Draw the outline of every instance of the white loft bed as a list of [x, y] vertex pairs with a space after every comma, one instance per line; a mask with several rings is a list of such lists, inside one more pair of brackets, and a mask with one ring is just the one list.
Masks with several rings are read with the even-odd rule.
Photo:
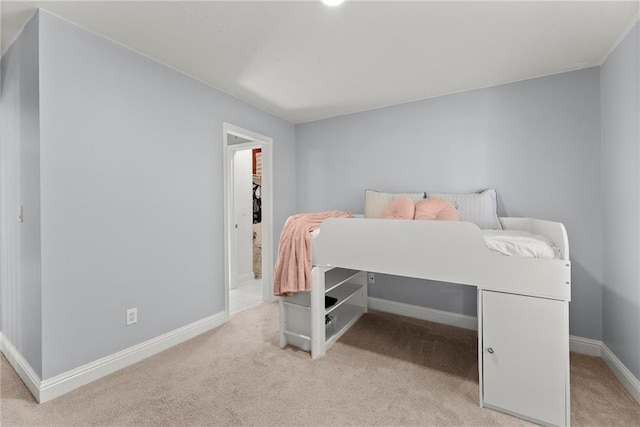
[[[504, 230], [520, 230], [547, 237], [559, 249], [560, 259], [539, 259], [498, 255], [489, 251], [477, 226], [467, 222], [335, 218], [325, 220], [313, 244], [313, 284], [311, 291], [281, 299], [281, 346], [291, 344], [312, 352], [312, 358], [320, 357], [367, 309], [366, 271], [476, 286], [478, 290], [478, 322], [479, 400], [480, 406], [499, 410], [524, 419], [545, 425], [570, 425], [568, 304], [571, 295], [569, 249], [566, 231], [561, 223], [525, 218], [500, 218]], [[325, 308], [325, 295], [336, 297], [337, 301], [332, 307]], [[325, 328], [326, 316], [337, 317], [337, 325]]]
[[504, 230], [520, 230], [547, 237], [560, 250], [561, 258], [554, 260], [503, 256], [492, 253], [484, 243], [480, 228], [469, 222], [372, 219], [356, 218], [348, 219], [330, 218], [322, 223], [321, 231], [313, 242], [313, 265], [323, 267], [339, 267], [461, 284], [473, 285], [483, 289], [570, 301], [570, 271], [568, 239], [564, 226], [560, 223], [526, 218], [500, 218]]

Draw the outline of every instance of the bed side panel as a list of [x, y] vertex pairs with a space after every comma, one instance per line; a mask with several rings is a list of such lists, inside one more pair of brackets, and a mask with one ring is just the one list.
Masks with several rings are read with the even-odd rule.
[[484, 289], [557, 299], [570, 300], [570, 261], [501, 256], [490, 252], [485, 245], [479, 228], [473, 224], [464, 222], [361, 219], [329, 219], [323, 222], [322, 231], [314, 243], [315, 259], [318, 265], [343, 267], [367, 271], [477, 286]]

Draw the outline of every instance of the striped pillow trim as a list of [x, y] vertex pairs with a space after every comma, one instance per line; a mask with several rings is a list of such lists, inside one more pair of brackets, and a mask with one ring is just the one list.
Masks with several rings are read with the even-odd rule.
[[428, 193], [428, 197], [439, 198], [445, 199], [456, 206], [460, 214], [460, 220], [475, 223], [480, 229], [490, 229], [501, 230], [502, 226], [497, 215], [497, 195], [495, 189], [488, 189], [478, 193], [457, 194], [455, 193]]

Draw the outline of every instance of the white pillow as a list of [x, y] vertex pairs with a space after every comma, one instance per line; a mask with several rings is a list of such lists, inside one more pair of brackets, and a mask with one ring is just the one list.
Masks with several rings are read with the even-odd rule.
[[456, 206], [460, 214], [460, 221], [472, 222], [482, 229], [488, 229], [503, 230], [497, 214], [497, 197], [495, 189], [488, 189], [478, 193], [457, 194], [455, 193], [428, 193], [428, 197], [441, 198], [448, 201]]
[[371, 190], [365, 190], [365, 201], [364, 218], [381, 218], [381, 214], [385, 207], [393, 200], [400, 197], [408, 197], [414, 201], [414, 203], [426, 197], [424, 192], [416, 193], [388, 193]]

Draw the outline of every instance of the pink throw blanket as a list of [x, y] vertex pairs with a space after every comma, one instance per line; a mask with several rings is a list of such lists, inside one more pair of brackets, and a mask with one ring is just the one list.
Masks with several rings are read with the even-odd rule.
[[331, 218], [352, 218], [351, 212], [341, 211], [329, 211], [321, 213], [310, 213], [293, 215], [287, 219], [280, 238], [278, 256], [275, 267], [274, 280], [274, 296], [290, 296], [297, 292], [307, 291], [312, 285], [311, 267], [312, 253], [311, 232], [319, 227], [324, 219]]

